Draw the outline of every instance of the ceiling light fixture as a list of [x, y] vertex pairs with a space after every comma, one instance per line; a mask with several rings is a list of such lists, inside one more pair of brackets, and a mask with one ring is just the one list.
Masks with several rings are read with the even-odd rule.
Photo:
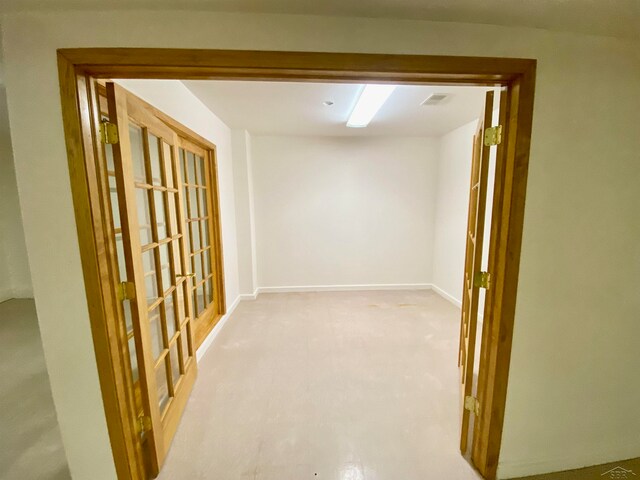
[[347, 127], [356, 128], [366, 127], [392, 93], [396, 87], [395, 85], [371, 84], [367, 84], [363, 89], [353, 109], [347, 122]]

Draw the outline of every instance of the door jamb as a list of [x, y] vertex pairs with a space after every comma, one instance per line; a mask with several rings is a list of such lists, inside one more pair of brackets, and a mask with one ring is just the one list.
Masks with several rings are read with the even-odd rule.
[[105, 412], [116, 470], [119, 479], [146, 479], [141, 451], [122, 373], [126, 359], [118, 343], [116, 319], [117, 295], [114, 284], [110, 281], [104, 226], [105, 212], [97, 179], [95, 158], [99, 135], [99, 124], [92, 110], [92, 80], [110, 78], [173, 79], [222, 79], [288, 81], [381, 82], [404, 84], [448, 84], [506, 86], [508, 90], [508, 120], [505, 130], [504, 161], [500, 186], [494, 196], [490, 248], [492, 285], [488, 293], [492, 307], [491, 318], [485, 317], [489, 349], [480, 355], [480, 370], [487, 382], [476, 423], [479, 447], [473, 458], [474, 464], [485, 478], [492, 479], [496, 476], [504, 416], [518, 278], [533, 111], [536, 60], [504, 58], [266, 51], [126, 48], [80, 48], [57, 50], [62, 111], [76, 224], [92, 333]]

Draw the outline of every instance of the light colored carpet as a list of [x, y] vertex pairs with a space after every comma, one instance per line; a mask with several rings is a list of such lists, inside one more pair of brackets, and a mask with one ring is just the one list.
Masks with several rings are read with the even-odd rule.
[[0, 398], [0, 479], [5, 480], [65, 480], [70, 478], [56, 417], [39, 332], [34, 302], [28, 299], [15, 299], [0, 303]]
[[249, 479], [296, 480], [300, 479], [373, 480], [475, 479], [480, 478], [459, 453], [459, 413], [457, 353], [460, 310], [430, 291], [372, 291], [276, 294], [261, 294], [256, 301], [241, 302], [200, 364], [199, 375], [160, 479], [218, 480]]

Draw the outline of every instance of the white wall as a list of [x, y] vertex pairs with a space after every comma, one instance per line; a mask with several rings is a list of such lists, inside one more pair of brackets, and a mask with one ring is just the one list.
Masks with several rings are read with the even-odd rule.
[[7, 14], [2, 17], [9, 108], [16, 167], [27, 244], [46, 359], [65, 447], [74, 479], [113, 480], [114, 475], [89, 326], [70, 189], [59, 96], [55, 49], [62, 47], [128, 46], [178, 48], [216, 48], [526, 57], [538, 59], [534, 121], [519, 286], [500, 467], [501, 477], [538, 473], [637, 456], [640, 449], [640, 416], [636, 412], [640, 397], [640, 383], [634, 381], [640, 361], [637, 340], [640, 336], [640, 225], [638, 218], [640, 175], [638, 117], [640, 105], [640, 44], [610, 38], [547, 32], [541, 30], [440, 22], [175, 11], [101, 12], [97, 23], [95, 12], [31, 14]]
[[435, 195], [437, 140], [428, 138], [368, 137], [285, 137], [253, 136], [252, 141], [259, 287], [275, 287], [422, 284], [430, 283]]
[[435, 232], [433, 256], [433, 283], [435, 288], [454, 303], [461, 306], [464, 268], [468, 205], [472, 154], [472, 143], [477, 124], [477, 119], [454, 130], [440, 138], [437, 168], [437, 194], [435, 220]]
[[168, 80], [117, 80], [121, 85], [133, 93], [216, 145], [218, 172], [219, 192], [226, 302], [229, 307], [235, 302], [240, 292], [238, 265], [238, 244], [236, 234], [236, 215], [231, 130], [213, 113], [181, 82]]
[[[434, 289], [459, 307], [462, 303], [466, 237], [468, 218], [470, 179], [473, 150], [473, 138], [478, 125], [477, 119], [448, 133], [440, 138], [438, 157], [438, 165], [433, 274]], [[486, 204], [481, 269], [487, 271], [488, 259], [495, 171], [496, 147], [490, 148], [486, 197]], [[481, 320], [483, 316], [485, 291], [481, 289], [478, 312]], [[493, 110], [492, 125], [497, 125], [499, 110]], [[494, 102], [500, 101], [497, 93]]]
[[24, 298], [33, 296], [30, 273], [24, 236], [14, 166], [7, 107], [7, 100], [4, 86], [0, 83], [0, 302], [12, 298]]
[[236, 211], [237, 237], [239, 283], [240, 293], [244, 295], [253, 295], [257, 287], [257, 264], [255, 238], [254, 209], [251, 137], [246, 130], [232, 130], [232, 135], [235, 201]]

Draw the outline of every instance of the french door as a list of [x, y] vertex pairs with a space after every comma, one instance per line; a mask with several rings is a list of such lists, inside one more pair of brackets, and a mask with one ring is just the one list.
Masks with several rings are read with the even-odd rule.
[[491, 130], [494, 98], [494, 92], [490, 91], [486, 93], [484, 108], [473, 140], [473, 147], [466, 244], [465, 265], [463, 286], [458, 364], [460, 373], [461, 415], [461, 430], [460, 449], [463, 454], [467, 453], [470, 418], [472, 412], [478, 417], [479, 405], [477, 398], [473, 393], [474, 366], [480, 289], [489, 287], [490, 278], [489, 273], [481, 271], [482, 261], [490, 151], [490, 147], [497, 142], [490, 135], [499, 135], [499, 129]]
[[106, 88], [109, 122], [114, 125], [119, 137], [112, 150], [121, 239], [126, 268], [126, 280], [123, 284], [123, 296], [130, 301], [130, 316], [136, 353], [139, 384], [138, 392], [143, 411], [140, 423], [148, 454], [150, 474], [156, 476], [162, 466], [194, 382], [197, 371], [192, 323], [195, 315], [192, 303], [195, 273], [190, 258], [184, 214], [184, 195], [179, 146], [180, 140], [176, 132], [157, 118], [147, 105], [116, 84], [108, 82]]
[[214, 327], [224, 307], [224, 292], [220, 274], [216, 276], [216, 269], [222, 272], [222, 258], [219, 254], [222, 250], [218, 228], [219, 228], [217, 204], [214, 200], [218, 197], [216, 171], [211, 157], [214, 152], [184, 137], [180, 137], [178, 147], [179, 169], [182, 173], [185, 223], [185, 240], [188, 256], [188, 263], [195, 276], [190, 286], [194, 316], [194, 343], [198, 347]]

